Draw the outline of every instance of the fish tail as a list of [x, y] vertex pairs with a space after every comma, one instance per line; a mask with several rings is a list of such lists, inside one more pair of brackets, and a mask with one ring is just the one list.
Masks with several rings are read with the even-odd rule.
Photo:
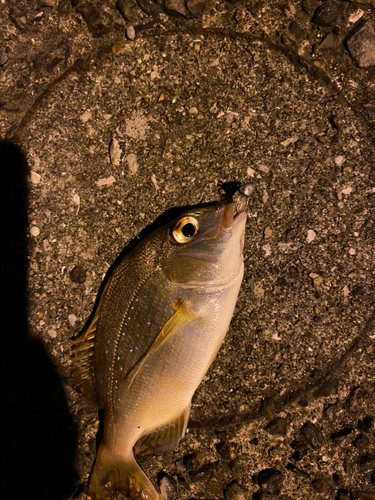
[[137, 463], [132, 452], [127, 456], [123, 456], [115, 455], [103, 442], [99, 448], [93, 471], [90, 480], [88, 494], [88, 500], [106, 500], [112, 498], [116, 491], [120, 492], [133, 500], [161, 500], [165, 498], [157, 493], [150, 481]]

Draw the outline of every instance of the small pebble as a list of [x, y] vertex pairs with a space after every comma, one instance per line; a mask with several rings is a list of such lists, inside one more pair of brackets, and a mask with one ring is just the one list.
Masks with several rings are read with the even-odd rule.
[[96, 183], [96, 185], [100, 187], [103, 186], [109, 186], [113, 184], [116, 180], [113, 176], [109, 176], [111, 177], [99, 179]]
[[166, 500], [174, 500], [176, 497], [177, 490], [175, 481], [171, 477], [166, 474], [165, 475], [161, 480], [160, 479], [159, 486], [160, 490], [163, 496]]
[[92, 117], [91, 111], [87, 110], [80, 116], [80, 120], [84, 123], [85, 123], [91, 119]]
[[309, 243], [313, 241], [315, 239], [316, 235], [315, 231], [311, 230], [308, 230], [307, 238], [306, 239], [307, 243]]
[[130, 40], [135, 40], [136, 36], [136, 34], [135, 30], [133, 26], [128, 26], [126, 30], [126, 37]]
[[358, 10], [354, 12], [350, 15], [348, 19], [349, 23], [355, 23], [364, 15], [364, 11], [362, 9], [358, 9]]
[[270, 168], [267, 165], [261, 164], [259, 166], [258, 164], [258, 169], [263, 172], [265, 173], [269, 173]]
[[253, 289], [254, 293], [254, 296], [258, 299], [262, 299], [264, 297], [265, 291], [262, 287], [263, 286], [259, 285], [255, 284]]
[[335, 164], [339, 167], [341, 167], [345, 160], [344, 156], [337, 156], [335, 159]]
[[72, 326], [74, 326], [76, 322], [77, 318], [74, 314], [70, 314], [68, 317], [69, 324]]
[[0, 51], [0, 66], [1, 66], [5, 65], [8, 60], [8, 56], [5, 51]]
[[110, 160], [112, 164], [116, 166], [120, 165], [120, 160], [122, 151], [116, 138], [113, 138], [110, 144]]
[[271, 245], [269, 244], [267, 244], [262, 247], [262, 248], [265, 253], [265, 257], [266, 257], [270, 256], [272, 252], [271, 249]]
[[189, 114], [198, 114], [198, 109], [195, 107], [191, 107], [189, 110]]
[[137, 157], [135, 154], [131, 153], [126, 157], [126, 159], [130, 173], [132, 174], [136, 174], [138, 170], [139, 165], [138, 164]]
[[159, 186], [155, 175], [153, 174], [152, 173], [151, 179], [153, 183], [156, 190], [157, 191], [159, 190]]
[[37, 173], [33, 171], [31, 171], [31, 182], [34, 184], [39, 184], [41, 179], [41, 176]]
[[59, 0], [43, 0], [41, 5], [45, 7], [54, 7], [58, 6], [59, 2]]
[[272, 235], [272, 231], [271, 227], [267, 226], [264, 231], [264, 238], [267, 239], [271, 237]]
[[355, 255], [356, 254], [356, 250], [354, 248], [350, 248], [349, 250], [349, 254], [351, 255]]
[[57, 333], [56, 330], [52, 329], [49, 329], [51, 330], [47, 330], [49, 331], [47, 332], [50, 337], [54, 339], [55, 338], [57, 337]]
[[309, 422], [302, 426], [301, 431], [306, 440], [309, 445], [313, 450], [317, 450], [321, 448], [324, 443], [324, 438], [322, 433], [319, 427], [310, 422]]
[[36, 226], [32, 226], [30, 230], [30, 234], [35, 237], [39, 235], [40, 233], [40, 229]]
[[247, 197], [248, 197], [253, 193], [255, 189], [255, 185], [253, 184], [248, 183], [243, 185], [242, 185], [240, 189], [240, 193]]

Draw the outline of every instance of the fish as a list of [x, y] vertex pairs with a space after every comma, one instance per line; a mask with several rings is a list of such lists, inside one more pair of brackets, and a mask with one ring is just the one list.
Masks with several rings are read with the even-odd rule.
[[244, 273], [243, 250], [247, 215], [244, 211], [236, 215], [235, 203], [223, 201], [208, 205], [199, 205], [189, 209], [172, 222], [157, 229], [144, 239], [120, 261], [108, 279], [89, 324], [74, 341], [73, 376], [85, 399], [98, 409], [104, 409], [104, 432], [89, 481], [88, 500], [104, 500], [113, 496], [117, 490], [133, 500], [158, 500], [162, 498], [135, 459], [133, 448], [140, 445], [159, 451], [176, 446], [186, 433], [192, 397], [218, 352], [230, 325]]

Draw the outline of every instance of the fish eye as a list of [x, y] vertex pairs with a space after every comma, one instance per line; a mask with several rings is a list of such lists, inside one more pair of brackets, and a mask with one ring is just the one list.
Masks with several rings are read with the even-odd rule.
[[199, 225], [198, 220], [191, 216], [185, 216], [180, 219], [176, 224], [173, 230], [173, 236], [176, 242], [181, 243], [186, 243], [190, 241], [197, 233], [199, 229]]

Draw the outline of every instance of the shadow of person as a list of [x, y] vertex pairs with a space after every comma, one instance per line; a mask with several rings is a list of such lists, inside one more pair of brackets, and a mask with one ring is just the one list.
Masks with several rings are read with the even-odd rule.
[[41, 343], [27, 336], [27, 234], [28, 230], [27, 207], [27, 166], [25, 158], [18, 147], [10, 143], [0, 141], [0, 257], [2, 294], [0, 300], [0, 437], [0, 499], [47, 500], [66, 500], [73, 493], [77, 480], [74, 462], [77, 440], [77, 431], [72, 418], [69, 414], [63, 387], [54, 367], [48, 358]]

